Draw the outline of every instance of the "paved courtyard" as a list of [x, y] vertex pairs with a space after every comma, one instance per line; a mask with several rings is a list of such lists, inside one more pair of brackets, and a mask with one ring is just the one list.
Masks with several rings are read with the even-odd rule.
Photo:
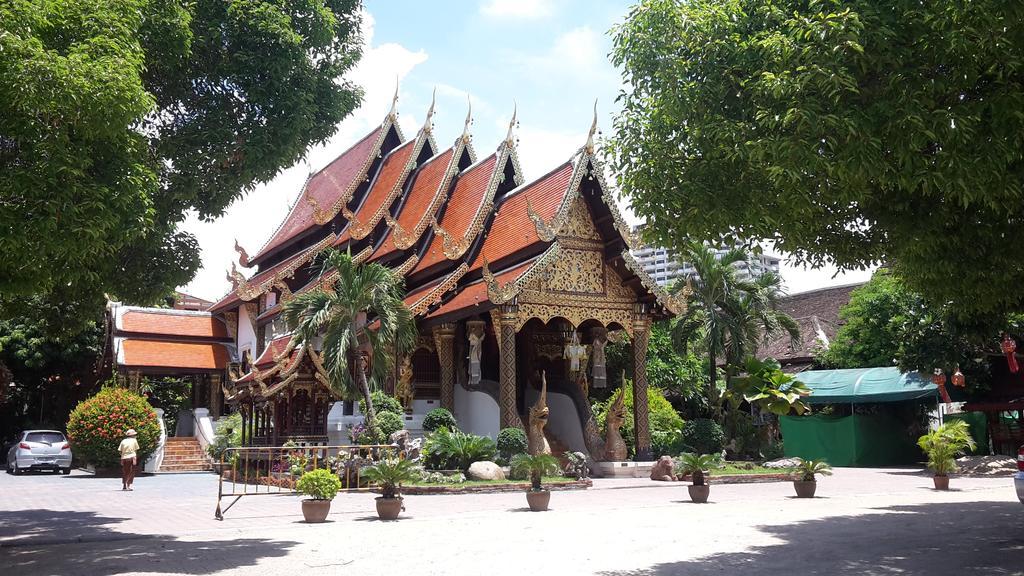
[[402, 521], [387, 523], [376, 520], [371, 494], [339, 494], [327, 525], [302, 524], [298, 498], [291, 496], [244, 497], [219, 523], [213, 517], [217, 485], [215, 475], [163, 475], [138, 478], [135, 492], [121, 492], [118, 479], [99, 479], [77, 471], [69, 477], [42, 475], [0, 477], [0, 575], [214, 574], [313, 574], [578, 575], [777, 575], [890, 574], [1024, 575], [1024, 507], [1015, 498], [1011, 478], [954, 478], [955, 490], [941, 494], [930, 489], [931, 479], [917, 470], [841, 470], [819, 482], [820, 499], [796, 500], [790, 483], [713, 485], [709, 505], [689, 504], [684, 485], [637, 480], [597, 480], [590, 491], [554, 492], [549, 513], [526, 512], [522, 493], [461, 496], [409, 496]]

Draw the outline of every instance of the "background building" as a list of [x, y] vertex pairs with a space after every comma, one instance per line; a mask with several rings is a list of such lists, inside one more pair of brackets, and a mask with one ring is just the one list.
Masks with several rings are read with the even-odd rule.
[[[632, 251], [634, 257], [640, 264], [645, 272], [660, 286], [671, 286], [678, 278], [690, 276], [695, 273], [693, 268], [689, 263], [677, 261], [668, 249], [652, 245], [645, 245]], [[766, 254], [751, 254], [748, 263], [737, 263], [741, 278], [755, 278], [768, 271], [778, 274], [780, 270], [781, 258]], [[729, 247], [719, 247], [715, 249], [716, 257], [719, 259], [729, 251]]]

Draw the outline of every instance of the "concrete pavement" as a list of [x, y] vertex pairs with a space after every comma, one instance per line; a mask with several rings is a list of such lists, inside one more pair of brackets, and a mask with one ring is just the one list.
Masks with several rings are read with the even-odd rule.
[[78, 473], [69, 477], [0, 475], [0, 573], [7, 574], [296, 574], [514, 574], [693, 575], [958, 574], [1024, 574], [1024, 507], [1016, 499], [1010, 478], [953, 478], [953, 492], [931, 491], [931, 478], [915, 470], [836, 469], [836, 475], [819, 481], [819, 499], [795, 500], [791, 483], [713, 485], [709, 505], [689, 504], [684, 485], [637, 480], [596, 480], [592, 490], [553, 493], [550, 513], [528, 513], [523, 494], [407, 497], [404, 519], [390, 523], [376, 521], [372, 494], [341, 494], [334, 502], [328, 525], [302, 524], [298, 498], [291, 496], [245, 497], [220, 522], [213, 520], [217, 478], [212, 475], [164, 475], [139, 478], [134, 492], [120, 492], [118, 479], [100, 479]]

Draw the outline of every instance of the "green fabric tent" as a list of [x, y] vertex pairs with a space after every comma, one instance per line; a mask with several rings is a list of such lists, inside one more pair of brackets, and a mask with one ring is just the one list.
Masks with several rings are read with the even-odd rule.
[[811, 404], [841, 404], [891, 402], [935, 397], [939, 393], [936, 385], [917, 373], [903, 373], [896, 367], [875, 368], [806, 371], [796, 375], [797, 379], [811, 389], [813, 393], [804, 400]]
[[[909, 464], [921, 459], [922, 455], [916, 444], [916, 439], [908, 435], [907, 424], [890, 415], [880, 414], [855, 414], [848, 416], [833, 416], [816, 414], [811, 416], [786, 416], [780, 418], [785, 456], [827, 461], [834, 466], [879, 466]], [[881, 403], [929, 400], [937, 397], [938, 387], [917, 373], [902, 373], [895, 367], [809, 371], [796, 374], [797, 379], [812, 390], [812, 394], [804, 399], [809, 405]]]

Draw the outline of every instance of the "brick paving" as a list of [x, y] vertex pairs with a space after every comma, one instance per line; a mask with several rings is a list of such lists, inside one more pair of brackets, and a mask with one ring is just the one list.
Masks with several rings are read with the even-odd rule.
[[0, 476], [0, 573], [19, 575], [52, 574], [283, 574], [523, 574], [688, 575], [781, 574], [887, 574], [1024, 574], [1024, 507], [1016, 499], [1010, 478], [953, 478], [953, 491], [940, 494], [929, 489], [931, 479], [915, 470], [840, 470], [819, 483], [819, 499], [796, 500], [790, 483], [713, 485], [709, 505], [688, 504], [684, 484], [635, 479], [597, 480], [591, 490], [553, 493], [550, 513], [527, 513], [522, 493], [407, 497], [403, 520], [387, 523], [375, 520], [372, 494], [342, 494], [334, 501], [328, 525], [304, 525], [295, 496], [244, 497], [221, 523], [213, 519], [217, 478], [210, 474], [155, 475], [138, 478], [135, 492], [120, 492], [118, 479], [98, 479], [77, 471], [69, 477], [42, 475]]

